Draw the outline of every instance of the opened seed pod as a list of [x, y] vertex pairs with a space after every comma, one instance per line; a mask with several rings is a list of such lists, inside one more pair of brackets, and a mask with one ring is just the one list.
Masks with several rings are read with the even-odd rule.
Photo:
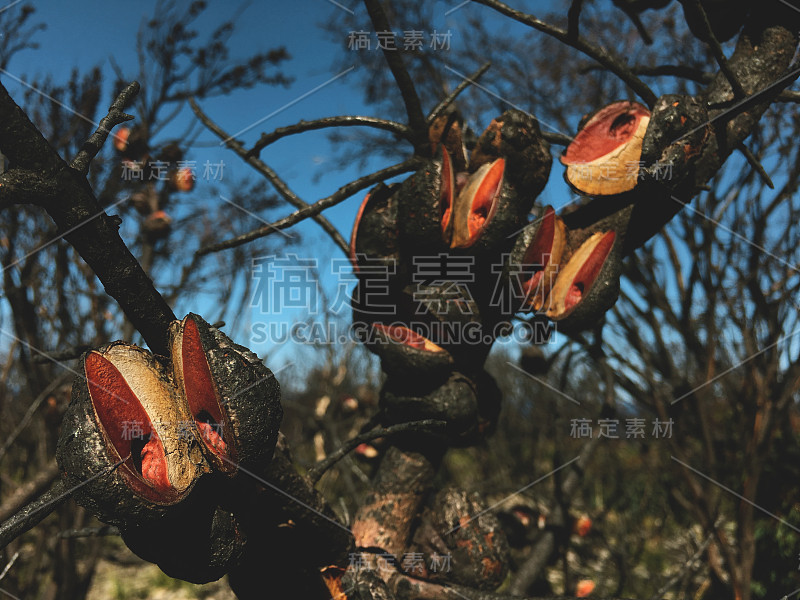
[[587, 117], [580, 127], [578, 133], [562, 155], [561, 161], [566, 167], [565, 178], [572, 187], [584, 194], [601, 196], [618, 194], [633, 189], [638, 183], [643, 139], [650, 120], [650, 114], [647, 108], [637, 102], [621, 101], [610, 104]]
[[527, 213], [532, 206], [534, 200], [546, 185], [552, 163], [549, 145], [542, 135], [537, 121], [530, 115], [518, 110], [508, 110], [494, 120], [480, 137], [470, 159], [470, 171], [474, 172], [483, 165], [503, 157], [507, 167], [506, 177], [527, 205], [521, 212]]
[[552, 207], [546, 206], [542, 216], [530, 224], [520, 233], [510, 254], [505, 275], [509, 293], [515, 305], [513, 310], [530, 311], [538, 311], [543, 307], [558, 274], [562, 257], [566, 243], [566, 228], [560, 217], [556, 215]]
[[187, 500], [181, 504], [180, 510], [174, 511], [151, 523], [121, 528], [122, 539], [130, 549], [141, 558], [159, 566], [163, 572], [171, 577], [199, 584], [218, 580], [239, 563], [246, 547], [246, 537], [234, 515], [217, 507], [212, 500], [212, 491], [199, 489], [206, 481], [204, 480]]
[[450, 234], [450, 223], [454, 192], [454, 175], [450, 157], [446, 150], [441, 150], [440, 159], [428, 161], [425, 165], [402, 183], [398, 192], [398, 214], [401, 244], [412, 255], [423, 255], [445, 251]]
[[459, 373], [453, 373], [447, 381], [443, 383], [408, 376], [388, 379], [382, 390], [380, 401], [380, 406], [384, 414], [385, 424], [390, 424], [427, 419], [442, 420], [446, 422], [446, 436], [456, 445], [461, 437], [472, 435], [478, 426], [478, 403], [476, 386], [471, 380]]
[[454, 249], [461, 249], [472, 255], [482, 255], [494, 252], [501, 252], [513, 244], [512, 234], [523, 225], [524, 216], [530, 209], [534, 200], [533, 196], [521, 197], [505, 176], [506, 170], [506, 162], [502, 157], [492, 162], [483, 164], [469, 179], [454, 201], [452, 212], [452, 234], [449, 245]]
[[398, 225], [397, 218], [398, 204], [396, 192], [398, 185], [387, 186], [381, 183], [369, 192], [362, 203], [357, 214], [353, 227], [350, 243], [350, 257], [357, 272], [360, 272], [359, 262], [366, 263], [367, 269], [371, 264], [371, 259], [399, 260]]
[[246, 467], [262, 466], [268, 463], [272, 456], [282, 416], [279, 384], [270, 370], [248, 349], [236, 344], [222, 332], [212, 327], [198, 315], [190, 313], [180, 322], [174, 321], [170, 328], [170, 342], [176, 387], [183, 393], [192, 420], [198, 428], [205, 456], [215, 469], [224, 473], [235, 473], [239, 463]]
[[595, 233], [585, 240], [562, 267], [548, 297], [546, 315], [554, 321], [558, 322], [557, 328], [566, 331], [577, 331], [594, 325], [615, 303], [619, 293], [619, 282], [621, 271], [621, 240], [613, 231]]
[[158, 517], [187, 496], [200, 475], [209, 468], [202, 458], [190, 415], [176, 393], [167, 370], [152, 354], [131, 344], [116, 342], [97, 350], [89, 351], [82, 358], [81, 373], [73, 383], [72, 400], [65, 414], [56, 453], [58, 464], [76, 500], [105, 522], [115, 524], [147, 521]]
[[474, 296], [482, 291], [463, 282], [438, 281], [427, 284], [420, 283], [409, 285], [396, 295], [399, 315], [408, 322], [413, 330], [450, 353], [457, 365], [467, 373], [482, 365], [494, 340], [499, 311], [487, 301], [480, 303]]
[[413, 549], [425, 555], [450, 555], [449, 568], [427, 568], [431, 563], [422, 566], [426, 573], [419, 574], [423, 579], [441, 582], [451, 582], [483, 590], [495, 590], [503, 581], [508, 569], [509, 548], [506, 536], [497, 518], [486, 505], [478, 493], [450, 488], [445, 488], [436, 494], [431, 505], [424, 510], [413, 539]]
[[367, 348], [381, 357], [381, 365], [386, 375], [403, 377], [413, 373], [414, 377], [445, 380], [453, 368], [453, 360], [448, 352], [425, 337], [402, 325], [374, 323], [372, 327], [373, 332], [366, 344]]

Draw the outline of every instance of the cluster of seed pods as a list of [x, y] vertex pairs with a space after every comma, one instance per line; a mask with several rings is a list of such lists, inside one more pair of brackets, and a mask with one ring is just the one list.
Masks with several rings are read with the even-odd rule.
[[[354, 321], [367, 347], [378, 355], [387, 377], [380, 400], [385, 423], [435, 417], [447, 421], [449, 443], [473, 443], [496, 420], [500, 395], [490, 376], [483, 371], [484, 360], [496, 337], [508, 331], [513, 315], [532, 312], [556, 322], [556, 328], [569, 332], [593, 325], [614, 303], [618, 297], [624, 230], [593, 228], [570, 229], [552, 207], [543, 207], [533, 220], [529, 218], [536, 198], [547, 182], [552, 161], [550, 151], [535, 119], [522, 111], [510, 110], [497, 117], [480, 137], [468, 160], [457, 129], [443, 134], [440, 128], [430, 130], [434, 157], [401, 184], [380, 185], [369, 192], [358, 211], [351, 238], [351, 256], [359, 281], [353, 293]], [[587, 196], [621, 196], [635, 186], [639, 175], [605, 179], [601, 171], [607, 164], [639, 161], [649, 114], [645, 107], [633, 102], [617, 102], [585, 118], [575, 139], [562, 156], [568, 184]], [[588, 188], [575, 173], [587, 171]]]
[[159, 357], [129, 343], [115, 342], [82, 355], [81, 372], [73, 384], [72, 399], [64, 418], [56, 460], [76, 500], [100, 519], [119, 528], [126, 544], [139, 556], [158, 565], [170, 576], [198, 583], [216, 580], [241, 561], [249, 536], [239, 509], [243, 504], [240, 468], [260, 473], [271, 462], [282, 414], [279, 383], [256, 356], [196, 315], [192, 314], [170, 326], [170, 357]]

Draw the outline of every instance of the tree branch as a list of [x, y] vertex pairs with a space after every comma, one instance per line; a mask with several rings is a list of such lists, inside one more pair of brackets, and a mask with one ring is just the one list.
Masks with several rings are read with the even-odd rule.
[[[401, 53], [396, 50], [383, 47], [383, 53], [402, 96], [408, 118], [408, 123], [412, 131], [412, 141], [416, 154], [427, 156], [426, 150], [428, 145], [427, 132], [427, 125], [421, 105], [414, 83], [404, 65]], [[378, 0], [364, 0], [365, 6], [376, 31], [392, 31], [390, 24]]]
[[[91, 268], [105, 287], [105, 291], [117, 301], [131, 322], [142, 335], [152, 351], [158, 354], [168, 354], [167, 330], [175, 316], [118, 234], [119, 218], [107, 215], [97, 200], [83, 173], [68, 166], [11, 98], [4, 86], [0, 85], [0, 149], [11, 161], [11, 174], [17, 169], [25, 169], [36, 172], [24, 177], [26, 187], [31, 190], [25, 200], [43, 206], [55, 223], [64, 238], [72, 245]], [[38, 189], [40, 197], [34, 198]]]
[[355, 180], [343, 186], [331, 195], [301, 209], [282, 219], [241, 235], [200, 249], [198, 253], [202, 255], [238, 246], [253, 240], [267, 236], [276, 232], [290, 227], [308, 218], [315, 218], [320, 212], [341, 202], [358, 192], [377, 183], [398, 175], [415, 170], [419, 167], [419, 159], [413, 157], [403, 162], [386, 168]]
[[704, 31], [706, 44], [710, 49], [722, 72], [728, 80], [734, 93], [734, 97], [739, 99], [743, 98], [747, 95], [738, 78], [731, 68], [721, 46], [714, 33], [705, 10], [699, 0], [693, 0], [696, 9], [701, 18]]
[[139, 83], [135, 81], [129, 84], [117, 97], [110, 107], [108, 113], [101, 121], [97, 129], [88, 140], [84, 143], [82, 148], [71, 164], [71, 167], [84, 175], [88, 173], [91, 161], [101, 149], [113, 127], [123, 122], [135, 119], [132, 115], [124, 113], [124, 109], [130, 104], [139, 91]]
[[245, 158], [258, 157], [263, 148], [286, 136], [330, 127], [361, 126], [377, 128], [394, 133], [399, 136], [412, 141], [411, 129], [407, 125], [396, 122], [372, 117], [358, 116], [332, 116], [309, 121], [303, 121], [289, 126], [277, 128], [272, 132], [262, 134], [256, 144], [245, 154]]
[[[239, 141], [230, 136], [205, 114], [194, 99], [190, 97], [189, 102], [194, 113], [201, 122], [224, 142], [227, 147], [233, 151], [249, 165], [267, 179], [284, 199], [298, 209], [306, 209], [311, 207], [292, 191], [284, 181], [269, 166], [256, 156], [250, 156]], [[318, 214], [313, 216], [314, 219], [345, 254], [349, 254], [349, 245], [341, 234], [324, 216]], [[201, 255], [220, 250], [237, 246], [262, 236], [256, 236], [240, 242], [222, 247], [223, 242], [201, 249], [197, 252]]]
[[466, 78], [446, 97], [438, 104], [434, 108], [427, 117], [427, 124], [431, 124], [456, 98], [462, 92], [468, 87], [476, 82], [491, 66], [491, 62], [486, 62], [473, 73]]
[[512, 8], [498, 0], [473, 0], [477, 3], [481, 4], [517, 21], [552, 37], [592, 58], [618, 76], [629, 87], [652, 109], [657, 99], [655, 93], [642, 81], [636, 76], [630, 68], [618, 58], [613, 56], [604, 48], [593, 44], [579, 37], [573, 38], [569, 35], [569, 32], [544, 22], [531, 15]]
[[383, 437], [390, 437], [397, 434], [412, 431], [417, 432], [444, 428], [447, 422], [431, 419], [402, 423], [386, 427], [379, 427], [358, 435], [344, 443], [342, 447], [309, 469], [307, 476], [314, 483], [318, 482], [324, 473], [345, 456], [361, 444]]

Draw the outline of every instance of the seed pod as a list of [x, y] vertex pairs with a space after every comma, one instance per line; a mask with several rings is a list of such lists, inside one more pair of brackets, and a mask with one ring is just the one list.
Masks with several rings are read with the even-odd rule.
[[466, 171], [467, 167], [467, 158], [466, 149], [463, 141], [462, 126], [463, 120], [457, 111], [453, 110], [447, 114], [443, 114], [436, 118], [431, 125], [428, 132], [432, 155], [438, 157], [440, 150], [440, 145], [445, 148], [451, 160], [454, 172]]
[[[751, 7], [755, 4], [749, 0], [699, 0], [712, 31], [718, 42], [725, 42], [737, 34], [744, 24]], [[699, 9], [695, 0], [680, 0], [686, 21], [692, 34], [697, 38], [705, 42], [710, 40], [703, 15]]]
[[426, 508], [413, 538], [415, 549], [426, 555], [450, 555], [450, 568], [426, 569], [427, 565], [420, 565], [426, 572], [420, 577], [434, 581], [448, 581], [483, 590], [494, 590], [502, 583], [507, 572], [509, 549], [505, 534], [496, 516], [487, 509], [479, 494], [451, 488], [446, 488], [437, 493], [430, 507]]
[[451, 209], [453, 205], [454, 187], [454, 175], [449, 154], [443, 149], [439, 159], [428, 161], [425, 165], [402, 183], [398, 191], [398, 214], [401, 246], [408, 251], [409, 255], [418, 255], [435, 254], [446, 250], [450, 232]]
[[552, 207], [546, 206], [542, 216], [530, 224], [520, 233], [510, 254], [507, 266], [504, 274], [511, 298], [514, 303], [513, 311], [538, 311], [543, 307], [558, 274], [566, 242], [566, 228], [560, 217], [556, 215]]
[[474, 287], [464, 283], [444, 281], [439, 281], [428, 284], [411, 284], [396, 295], [398, 315], [412, 323], [413, 330], [450, 353], [458, 367], [465, 372], [480, 368], [494, 340], [495, 330], [494, 325], [497, 321], [496, 308], [485, 303], [481, 304], [473, 297]]
[[[366, 276], [371, 276], [371, 268], [382, 261], [393, 262], [396, 267], [400, 257], [399, 246], [397, 184], [389, 186], [380, 183], [368, 193], [360, 207], [353, 226], [350, 243], [350, 258], [357, 273]], [[363, 274], [359, 268], [363, 266], [365, 270]]]
[[169, 173], [168, 182], [169, 188], [175, 191], [188, 192], [194, 188], [195, 182], [195, 175], [192, 169], [187, 167], [186, 167], [175, 170], [173, 170]]
[[167, 237], [171, 229], [172, 219], [164, 210], [157, 210], [147, 216], [143, 224], [143, 231], [150, 240], [155, 241]]
[[505, 176], [519, 195], [522, 203], [521, 212], [526, 213], [531, 209], [534, 200], [546, 185], [552, 163], [549, 145], [542, 135], [537, 120], [530, 115], [518, 110], [508, 110], [494, 120], [480, 137], [470, 159], [470, 171], [475, 172], [483, 165], [501, 158], [505, 159], [507, 171]]
[[195, 583], [206, 583], [220, 579], [241, 560], [246, 546], [246, 537], [234, 515], [217, 507], [211, 496], [216, 494], [205, 484], [209, 481], [204, 479], [193, 492], [191, 497], [181, 503], [180, 510], [174, 511], [151, 523], [123, 527], [121, 531], [123, 541], [140, 558], [158, 565], [162, 571], [171, 577]]
[[439, 379], [443, 381], [453, 369], [453, 360], [448, 352], [425, 337], [402, 325], [387, 325], [375, 322], [372, 326], [373, 334], [365, 344], [369, 350], [381, 357], [382, 369], [390, 376], [403, 377], [413, 373], [415, 377], [426, 379]]
[[468, 250], [470, 254], [480, 255], [500, 251], [511, 245], [512, 241], [509, 236], [522, 225], [524, 214], [529, 211], [534, 199], [523, 200], [505, 177], [506, 163], [502, 157], [491, 163], [485, 163], [473, 174], [454, 202], [452, 213], [452, 236], [450, 242], [451, 248]]
[[591, 326], [601, 318], [615, 303], [619, 293], [619, 282], [621, 271], [621, 240], [613, 230], [604, 233], [596, 232], [583, 242], [561, 269], [548, 298], [547, 317], [558, 323], [558, 328], [565, 331], [577, 331]]
[[584, 194], [602, 196], [618, 194], [632, 189], [638, 184], [640, 163], [642, 152], [642, 142], [650, 120], [650, 113], [647, 108], [637, 102], [622, 101], [611, 104], [585, 117], [576, 136], [561, 157], [562, 164], [566, 165], [565, 180], [577, 191]]
[[203, 460], [194, 432], [184, 426], [192, 421], [185, 404], [179, 400], [166, 369], [153, 355], [131, 344], [116, 342], [97, 350], [90, 351], [82, 357], [81, 374], [73, 383], [72, 400], [66, 412], [56, 453], [58, 464], [77, 501], [105, 522], [119, 525], [125, 522], [139, 523], [157, 518], [186, 497], [201, 474], [209, 469]]
[[477, 388], [471, 380], [459, 373], [453, 373], [446, 382], [431, 381], [421, 378], [402, 377], [387, 380], [381, 392], [380, 405], [384, 413], [386, 424], [390, 424], [427, 419], [442, 420], [446, 422], [446, 434], [452, 445], [457, 443], [463, 437], [472, 435], [478, 426], [478, 409]]
[[191, 418], [198, 428], [205, 456], [215, 469], [224, 473], [235, 473], [239, 464], [251, 468], [267, 465], [272, 457], [282, 416], [279, 385], [273, 374], [250, 350], [236, 344], [222, 332], [212, 327], [198, 315], [191, 313], [180, 322], [174, 321], [170, 328], [170, 344], [176, 386], [183, 395]]

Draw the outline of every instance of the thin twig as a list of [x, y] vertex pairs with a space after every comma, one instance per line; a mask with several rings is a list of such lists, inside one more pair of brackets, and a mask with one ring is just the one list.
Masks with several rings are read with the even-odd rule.
[[656, 102], [657, 96], [649, 87], [634, 74], [631, 68], [604, 48], [593, 44], [582, 38], [571, 39], [567, 31], [544, 22], [531, 15], [512, 8], [498, 0], [473, 0], [477, 3], [488, 7], [523, 24], [548, 35], [582, 52], [602, 65], [618, 76], [629, 87], [652, 109]]
[[[415, 85], [403, 62], [402, 53], [393, 48], [383, 46], [383, 53], [399, 89], [405, 106], [409, 124], [413, 136], [412, 141], [416, 153], [424, 155], [428, 143], [427, 134], [427, 125]], [[393, 30], [381, 5], [378, 0], [365, 0], [363, 1], [375, 30], [381, 32], [389, 32]]]
[[316, 483], [327, 470], [361, 444], [383, 437], [388, 437], [410, 431], [418, 432], [426, 430], [443, 428], [447, 422], [429, 419], [403, 423], [384, 428], [380, 427], [358, 435], [344, 443], [342, 447], [309, 469], [307, 475], [312, 483]]
[[455, 100], [458, 95], [468, 87], [476, 82], [491, 66], [491, 62], [487, 61], [473, 73], [466, 78], [446, 97], [438, 104], [434, 108], [427, 117], [427, 123], [430, 124]]
[[51, 488], [37, 499], [16, 512], [13, 516], [0, 524], [0, 549], [5, 547], [12, 541], [35, 526], [60, 506], [63, 502], [67, 500], [75, 490], [92, 481], [113, 471], [131, 457], [129, 455], [70, 489], [67, 489], [63, 478], [57, 479]]
[[16, 561], [19, 555], [19, 551], [17, 551], [12, 557], [3, 570], [0, 574], [0, 581], [5, 578], [10, 569]]
[[744, 143], [740, 143], [737, 148], [747, 160], [751, 167], [758, 173], [762, 180], [770, 189], [774, 189], [774, 185], [770, 177], [758, 159], [748, 147]]
[[711, 51], [721, 70], [729, 82], [734, 93], [734, 97], [738, 99], [744, 98], [747, 94], [730, 66], [722, 48], [714, 33], [705, 10], [699, 0], [694, 0], [695, 9], [697, 10], [701, 20], [704, 31], [705, 42]]
[[272, 223], [233, 238], [201, 248], [197, 252], [202, 255], [238, 246], [256, 239], [261, 238], [290, 227], [308, 218], [315, 218], [324, 210], [340, 203], [359, 191], [385, 180], [417, 169], [420, 164], [419, 159], [413, 157], [403, 162], [386, 168], [355, 180], [343, 186], [331, 195], [301, 209], [284, 218]]
[[54, 390], [64, 383], [71, 374], [67, 371], [59, 377], [52, 381], [37, 397], [28, 409], [20, 422], [14, 430], [8, 437], [0, 448], [0, 462], [9, 449], [14, 443], [19, 435], [25, 428], [32, 418], [35, 413], [46, 398], [52, 394]]
[[388, 131], [411, 141], [411, 130], [407, 125], [392, 121], [372, 117], [360, 116], [335, 116], [322, 118], [310, 121], [303, 121], [289, 126], [277, 128], [270, 133], [264, 133], [253, 147], [246, 153], [246, 157], [258, 157], [263, 148], [286, 136], [331, 127], [358, 126], [371, 127]]
[[79, 529], [66, 530], [59, 532], [57, 537], [61, 539], [66, 539], [90, 537], [113, 536], [120, 536], [120, 531], [117, 527], [109, 525], [104, 525], [97, 527], [90, 527]]
[[582, 11], [584, 0], [573, 0], [568, 11], [568, 20], [567, 35], [574, 40], [579, 37], [579, 27], [580, 15]]
[[139, 92], [139, 85], [138, 81], [133, 81], [121, 92], [110, 106], [108, 114], [101, 120], [97, 129], [83, 145], [81, 149], [71, 164], [72, 168], [78, 170], [81, 174], [86, 175], [92, 160], [101, 149], [113, 127], [123, 122], [134, 119], [133, 116], [123, 112], [126, 107]]
[[[311, 206], [294, 193], [282, 179], [269, 166], [256, 156], [248, 156], [248, 153], [240, 142], [230, 136], [206, 115], [198, 105], [194, 98], [190, 98], [189, 102], [193, 111], [198, 118], [207, 128], [224, 141], [226, 146], [233, 151], [249, 165], [267, 179], [284, 199], [297, 208], [302, 210]], [[345, 254], [349, 254], [349, 246], [341, 233], [324, 217], [318, 214], [313, 216], [314, 221], [325, 231], [334, 242]], [[201, 255], [218, 250], [212, 250], [200, 249], [199, 254]], [[240, 245], [236, 244], [220, 247], [219, 250]], [[212, 248], [219, 246], [221, 244], [214, 244]]]
[[695, 553], [685, 562], [683, 567], [664, 584], [656, 593], [651, 596], [650, 600], [659, 600], [663, 598], [665, 593], [680, 580], [689, 569], [691, 569], [693, 564], [706, 549], [714, 537], [713, 532], [707, 536], [705, 540], [699, 547]]

